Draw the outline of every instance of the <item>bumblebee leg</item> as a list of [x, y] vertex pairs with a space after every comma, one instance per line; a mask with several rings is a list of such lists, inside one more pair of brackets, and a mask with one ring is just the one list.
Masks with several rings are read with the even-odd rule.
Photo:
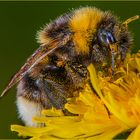
[[88, 73], [87, 68], [82, 65], [81, 65], [77, 63], [73, 63], [75, 62], [71, 63], [70, 63], [66, 65], [66, 69], [68, 76], [71, 80], [73, 85], [77, 87], [78, 88], [79, 87], [83, 87], [83, 86], [87, 80], [88, 78]]

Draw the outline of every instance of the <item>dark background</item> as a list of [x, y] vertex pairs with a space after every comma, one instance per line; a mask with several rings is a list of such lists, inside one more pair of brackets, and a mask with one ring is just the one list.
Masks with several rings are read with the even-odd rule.
[[[39, 46], [36, 42], [35, 36], [37, 31], [41, 29], [41, 27], [46, 23], [50, 21], [50, 19], [54, 19], [63, 13], [68, 11], [73, 8], [77, 8], [80, 6], [95, 6], [103, 10], [112, 10], [115, 15], [119, 16], [122, 21], [132, 16], [136, 15], [140, 15], [140, 2], [0, 2], [0, 91], [1, 93], [10, 77], [16, 72], [25, 61]], [[3, 97], [0, 101], [0, 138], [18, 138], [15, 133], [10, 131], [10, 124], [22, 124], [18, 118], [15, 101], [16, 99], [16, 91], [15, 87], [8, 92], [7, 96]], [[140, 44], [139, 38], [140, 34], [140, 20], [130, 23], [129, 26], [130, 29], [134, 35], [134, 44], [133, 53], [140, 49], [139, 43]]]

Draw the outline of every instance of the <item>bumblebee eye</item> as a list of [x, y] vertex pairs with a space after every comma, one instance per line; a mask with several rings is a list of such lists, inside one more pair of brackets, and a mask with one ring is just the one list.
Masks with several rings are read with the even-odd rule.
[[106, 30], [102, 29], [103, 30], [99, 30], [98, 35], [98, 39], [101, 45], [105, 46], [109, 46], [107, 45], [111, 44], [115, 43], [115, 39], [112, 34], [112, 33]]

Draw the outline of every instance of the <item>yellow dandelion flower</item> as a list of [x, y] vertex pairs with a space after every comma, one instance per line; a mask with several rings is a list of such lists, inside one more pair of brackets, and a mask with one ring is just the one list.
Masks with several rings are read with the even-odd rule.
[[[117, 135], [125, 131], [129, 131], [131, 132], [127, 139], [130, 140], [136, 140], [140, 139], [140, 86], [139, 88], [140, 82], [140, 52], [134, 55], [128, 55], [124, 63], [115, 74], [112, 81], [111, 77], [102, 77], [100, 73], [96, 75], [93, 65], [88, 66], [88, 68], [90, 75], [91, 82], [96, 92], [95, 94], [88, 84], [85, 87], [84, 91], [80, 92], [78, 97], [73, 98], [68, 100], [68, 102], [64, 107], [70, 112], [78, 115], [72, 116], [64, 116], [61, 110], [57, 110], [53, 108], [50, 110], [43, 110], [42, 113], [45, 117], [34, 117], [33, 120], [39, 123], [44, 123], [45, 125], [44, 127], [38, 128], [29, 127], [17, 125], [12, 125], [10, 130], [18, 132], [19, 136], [27, 136], [31, 137], [31, 140], [42, 140], [46, 139], [53, 140], [63, 139], [74, 140], [98, 140], [108, 139], [107, 140], [114, 138]], [[50, 115], [52, 117], [46, 117]]]

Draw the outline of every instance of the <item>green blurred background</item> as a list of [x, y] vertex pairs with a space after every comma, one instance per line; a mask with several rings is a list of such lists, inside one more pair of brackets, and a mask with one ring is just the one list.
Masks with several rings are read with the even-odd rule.
[[[0, 91], [1, 93], [10, 77], [16, 72], [25, 61], [28, 57], [30, 55], [38, 48], [39, 44], [36, 43], [35, 35], [38, 30], [44, 25], [50, 21], [54, 19], [63, 13], [68, 11], [73, 8], [76, 8], [80, 6], [95, 6], [103, 10], [112, 10], [115, 15], [119, 16], [122, 21], [132, 16], [136, 15], [140, 15], [140, 2], [83, 2], [52, 2], [0, 2]], [[7, 96], [3, 97], [0, 101], [0, 139], [9, 138], [18, 138], [15, 133], [10, 131], [10, 124], [23, 124], [18, 118], [15, 101], [16, 99], [16, 88], [14, 87], [8, 92]], [[130, 29], [134, 35], [134, 47], [133, 52], [136, 52], [140, 47], [140, 42], [139, 38], [140, 34], [140, 19], [128, 25]]]

